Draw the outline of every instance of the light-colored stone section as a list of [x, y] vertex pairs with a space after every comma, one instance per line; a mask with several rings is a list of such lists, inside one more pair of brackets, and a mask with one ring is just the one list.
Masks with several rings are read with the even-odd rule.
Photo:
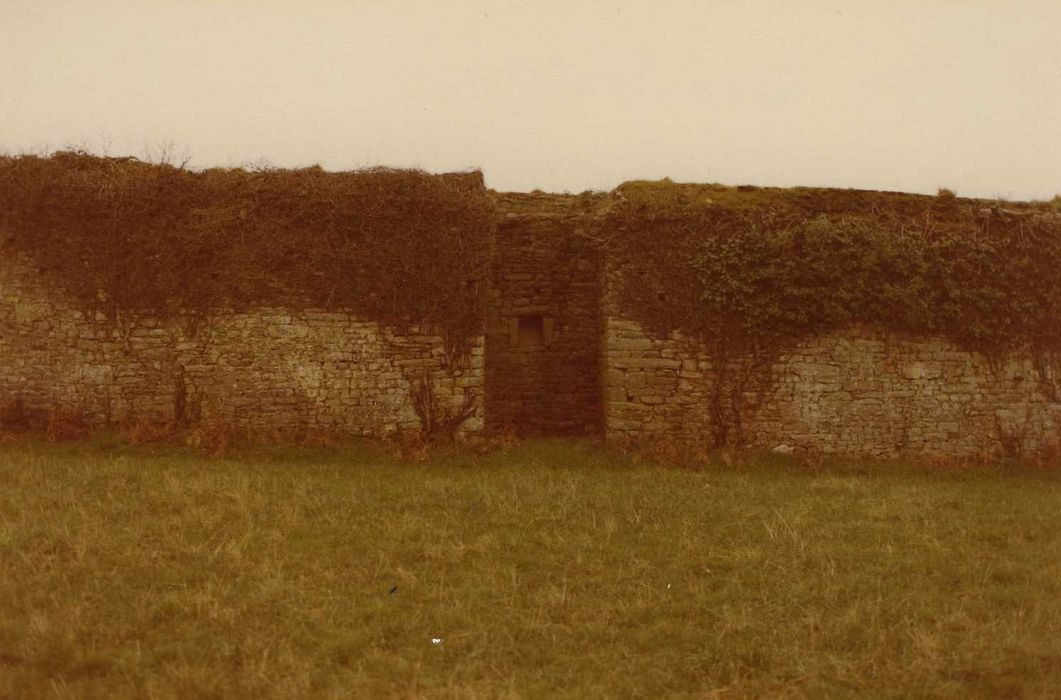
[[43, 411], [56, 404], [71, 410], [83, 410], [89, 422], [99, 425], [120, 422], [140, 416], [166, 418], [173, 416], [178, 377], [183, 377], [189, 410], [200, 410], [203, 422], [227, 422], [246, 428], [334, 429], [360, 435], [380, 435], [420, 429], [409, 395], [410, 383], [427, 373], [442, 405], [458, 406], [468, 395], [475, 398], [479, 410], [462, 428], [467, 432], [482, 428], [483, 345], [480, 337], [465, 368], [450, 371], [442, 366], [442, 339], [413, 325], [404, 336], [351, 314], [314, 309], [259, 308], [248, 312], [217, 314], [192, 337], [179, 327], [145, 323], [131, 334], [127, 348], [105, 328], [85, 320], [65, 296], [48, 286], [25, 259], [0, 261], [0, 402], [20, 397], [31, 410]]
[[[905, 454], [956, 457], [984, 457], [1011, 454], [1034, 455], [1058, 450], [1061, 439], [1061, 407], [1057, 377], [1047, 366], [1039, 368], [1028, 354], [1015, 354], [996, 367], [982, 354], [964, 351], [944, 339], [902, 337], [870, 328], [855, 327], [802, 343], [785, 354], [772, 369], [775, 383], [745, 424], [745, 436], [750, 446], [772, 449], [782, 445], [804, 450], [889, 457]], [[710, 444], [712, 433], [707, 402], [713, 374], [707, 354], [682, 338], [652, 339], [635, 321], [622, 316], [611, 298], [607, 302], [604, 339], [605, 429], [609, 439], [671, 438], [685, 443]]]

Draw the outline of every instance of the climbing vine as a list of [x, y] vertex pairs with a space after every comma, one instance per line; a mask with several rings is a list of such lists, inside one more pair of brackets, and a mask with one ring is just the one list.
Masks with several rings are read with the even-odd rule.
[[710, 401], [716, 444], [739, 439], [741, 421], [754, 396], [770, 384], [769, 369], [779, 355], [802, 339], [858, 322], [896, 331], [946, 336], [961, 346], [997, 357], [1021, 346], [1042, 354], [1061, 351], [1061, 213], [1052, 205], [1008, 205], [957, 198], [943, 191], [939, 197], [873, 192], [801, 189], [787, 190], [680, 185], [667, 181], [630, 183], [619, 188], [598, 229], [612, 256], [620, 308], [660, 338], [676, 333], [706, 350], [714, 366]]
[[413, 322], [436, 329], [445, 340], [448, 357], [460, 361], [481, 329], [483, 293], [491, 253], [493, 206], [479, 173], [436, 176], [413, 170], [374, 169], [333, 174], [316, 167], [299, 170], [261, 169], [216, 169], [197, 172], [163, 163], [149, 163], [131, 158], [106, 158], [72, 150], [47, 156], [0, 157], [0, 234], [9, 250], [25, 253], [72, 294], [88, 315], [127, 335], [144, 318], [181, 320], [192, 327], [210, 311], [262, 304], [297, 305], [349, 310], [397, 328]]

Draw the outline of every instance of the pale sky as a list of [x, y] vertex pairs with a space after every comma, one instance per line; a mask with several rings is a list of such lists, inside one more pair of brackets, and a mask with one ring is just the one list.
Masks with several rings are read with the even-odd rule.
[[1047, 198], [1061, 192], [1061, 0], [818, 0], [757, 2], [750, 0], [527, 1], [217, 0], [212, 2], [0, 0], [0, 150], [14, 153], [80, 146], [114, 155], [138, 155], [170, 142], [198, 168], [264, 161], [285, 168], [319, 163], [331, 171], [381, 164], [440, 172], [480, 167], [490, 188], [513, 191], [610, 189], [627, 179], [669, 177], [678, 181], [851, 187], [933, 193], [945, 186], [966, 197]]

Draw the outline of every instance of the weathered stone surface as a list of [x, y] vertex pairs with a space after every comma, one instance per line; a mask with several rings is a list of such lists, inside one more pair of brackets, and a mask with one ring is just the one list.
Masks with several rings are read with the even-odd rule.
[[[405, 337], [353, 315], [322, 310], [266, 308], [242, 313], [221, 313], [210, 319], [194, 337], [153, 321], [133, 332], [126, 355], [122, 343], [97, 325], [88, 323], [60, 292], [46, 285], [23, 259], [0, 259], [0, 403], [20, 397], [29, 409], [42, 414], [53, 405], [83, 411], [87, 420], [96, 426], [141, 417], [173, 417], [182, 390], [186, 411], [195, 411], [206, 422], [227, 422], [244, 428], [327, 428], [367, 435], [381, 435], [420, 427], [409, 393], [411, 383], [428, 373], [441, 405], [457, 406], [469, 395], [477, 401], [477, 412], [462, 428], [468, 432], [482, 429], [483, 384], [482, 341], [478, 342], [458, 382], [442, 365], [442, 339], [415, 331]], [[42, 318], [50, 320], [47, 327], [34, 323]]]
[[[503, 218], [498, 227], [493, 279], [485, 340], [486, 425], [491, 429], [513, 429], [522, 434], [593, 434], [601, 432], [600, 295], [600, 254], [575, 230], [578, 219], [559, 212], [548, 216]], [[541, 345], [521, 345], [520, 317], [539, 316], [542, 324]], [[502, 210], [540, 205], [536, 195], [508, 195], [498, 204]], [[645, 341], [634, 339], [638, 347]]]
[[[764, 397], [752, 393], [744, 398], [750, 408], [744, 427], [747, 444], [768, 449], [782, 444], [793, 449], [886, 456], [909, 454], [960, 457], [983, 457], [1008, 453], [1032, 455], [1061, 448], [1061, 413], [1057, 380], [1046, 367], [1041, 375], [1030, 357], [1015, 354], [1000, 367], [992, 367], [985, 356], [961, 350], [942, 338], [901, 338], [871, 329], [855, 328], [813, 339], [785, 353], [772, 369], [774, 383]], [[604, 367], [629, 369], [624, 372], [608, 371], [604, 429], [611, 438], [668, 438], [701, 444], [712, 435], [708, 396], [713, 375], [705, 352], [686, 340], [651, 338], [618, 309], [613, 296], [605, 295]], [[631, 352], [631, 339], [640, 334], [646, 349], [662, 341], [684, 367], [703, 368], [703, 375], [696, 380], [683, 372], [681, 381], [674, 380], [672, 370], [651, 351]]]
[[[171, 417], [183, 390], [186, 410], [201, 413], [203, 421], [224, 421], [247, 427], [324, 427], [372, 436], [418, 428], [409, 393], [411, 382], [427, 375], [443, 405], [455, 406], [472, 396], [480, 407], [464, 429], [510, 426], [523, 433], [566, 434], [604, 433], [608, 438], [669, 438], [699, 444], [711, 438], [710, 391], [716, 370], [703, 348], [683, 336], [653, 337], [619, 308], [609, 289], [606, 257], [583, 233], [590, 229], [573, 196], [498, 194], [499, 222], [492, 283], [487, 291], [486, 330], [462, 369], [443, 368], [443, 343], [424, 328], [412, 326], [402, 335], [361, 317], [321, 309], [268, 307], [218, 313], [195, 336], [149, 319], [125, 341], [108, 333], [96, 319], [86, 319], [24, 259], [0, 258], [0, 403], [19, 396], [32, 410], [45, 411], [54, 404], [83, 410], [90, 421], [101, 424], [141, 416]], [[939, 338], [898, 336], [860, 326], [788, 347], [772, 369], [773, 384], [744, 392], [743, 439], [757, 447], [890, 456], [906, 453], [962, 457], [1050, 452], [1061, 444], [1061, 363], [1016, 353], [999, 365]], [[521, 344], [519, 318], [539, 315], [541, 345]]]

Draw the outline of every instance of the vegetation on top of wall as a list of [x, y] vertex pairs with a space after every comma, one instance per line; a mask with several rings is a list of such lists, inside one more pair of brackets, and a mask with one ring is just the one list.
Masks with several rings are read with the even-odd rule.
[[375, 169], [331, 174], [318, 167], [296, 170], [211, 169], [202, 172], [129, 158], [107, 158], [69, 150], [48, 156], [0, 157], [0, 224], [11, 250], [24, 252], [65, 287], [92, 317], [108, 321], [124, 332], [144, 318], [197, 321], [213, 310], [264, 304], [307, 306], [349, 310], [388, 325], [425, 324], [440, 331], [453, 358], [461, 356], [482, 327], [482, 288], [490, 266], [494, 207], [479, 172], [437, 176], [414, 170]]
[[1061, 218], [1050, 205], [1000, 204], [945, 195], [935, 197], [895, 193], [801, 188], [786, 189], [678, 184], [664, 181], [628, 183], [618, 188], [601, 227], [619, 283], [617, 293], [621, 309], [661, 338], [675, 332], [703, 343], [722, 375], [737, 365], [746, 370], [736, 378], [715, 381], [718, 442], [727, 442], [741, 412], [737, 404], [779, 354], [803, 338], [859, 322], [897, 331], [946, 336], [964, 347], [997, 356], [1019, 346], [1045, 352], [1061, 350]]

